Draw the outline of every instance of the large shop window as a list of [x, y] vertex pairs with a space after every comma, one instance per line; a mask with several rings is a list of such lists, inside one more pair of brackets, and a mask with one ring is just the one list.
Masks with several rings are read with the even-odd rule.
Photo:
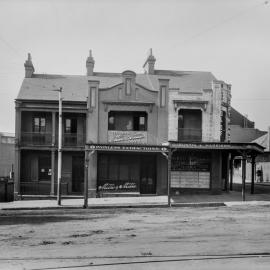
[[147, 131], [147, 113], [145, 112], [129, 112], [111, 111], [110, 113], [109, 111], [108, 122], [108, 129], [110, 130], [125, 131]]
[[203, 188], [207, 189], [210, 188], [210, 172], [211, 158], [211, 154], [207, 152], [183, 152], [179, 151], [174, 153], [172, 157], [171, 182], [171, 188]]
[[106, 154], [100, 154], [98, 160], [98, 190], [101, 191], [139, 191], [140, 171], [140, 164], [138, 156], [134, 155], [125, 155], [123, 156], [115, 154], [108, 155]]

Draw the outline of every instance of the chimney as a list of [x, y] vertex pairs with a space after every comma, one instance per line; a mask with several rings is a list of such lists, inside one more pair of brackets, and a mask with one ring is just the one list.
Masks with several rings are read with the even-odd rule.
[[92, 50], [89, 51], [89, 56], [86, 61], [87, 75], [88, 76], [93, 76], [93, 73], [95, 61], [93, 57], [92, 56]]
[[28, 54], [28, 58], [25, 62], [24, 64], [25, 70], [25, 78], [31, 78], [35, 70], [32, 62], [31, 54], [29, 52]]
[[143, 66], [143, 67], [145, 70], [147, 74], [149, 74], [153, 75], [155, 70], [154, 71], [154, 67], [156, 59], [153, 55], [152, 53], [152, 49], [151, 47], [149, 55]]

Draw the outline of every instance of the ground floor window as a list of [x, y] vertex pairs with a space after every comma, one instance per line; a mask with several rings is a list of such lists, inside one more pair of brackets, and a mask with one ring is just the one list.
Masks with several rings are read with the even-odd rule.
[[207, 152], [194, 152], [178, 151], [173, 154], [172, 158], [171, 177], [171, 188], [203, 188], [210, 189], [210, 176], [211, 154]]
[[99, 192], [138, 192], [148, 194], [155, 193], [156, 179], [156, 168], [155, 155], [125, 154], [127, 153], [119, 154], [109, 154], [106, 153], [98, 155], [98, 186], [97, 188]]

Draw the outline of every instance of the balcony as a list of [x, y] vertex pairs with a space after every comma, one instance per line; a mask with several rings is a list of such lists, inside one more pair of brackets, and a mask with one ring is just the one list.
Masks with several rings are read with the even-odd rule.
[[202, 129], [184, 128], [179, 128], [178, 131], [178, 141], [183, 142], [201, 142], [202, 140]]
[[[31, 132], [22, 132], [21, 135], [21, 145], [26, 146], [51, 146], [52, 144], [52, 133], [48, 133], [44, 132], [43, 133]], [[85, 134], [69, 133], [64, 133], [62, 138], [64, 139], [62, 141], [63, 147], [77, 147], [84, 146], [85, 144]], [[58, 144], [58, 137], [56, 134], [56, 143], [55, 141], [57, 147]]]
[[85, 136], [84, 134], [70, 133], [64, 133], [63, 136], [63, 142], [62, 140], [63, 146], [70, 147], [75, 147], [84, 146], [85, 144]]
[[21, 144], [24, 145], [45, 146], [48, 146], [52, 144], [52, 133], [44, 132], [22, 132], [21, 135]]

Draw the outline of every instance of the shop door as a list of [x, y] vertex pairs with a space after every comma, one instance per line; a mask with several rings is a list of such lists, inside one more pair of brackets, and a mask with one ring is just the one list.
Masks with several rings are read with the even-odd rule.
[[72, 192], [81, 193], [83, 192], [84, 178], [84, 157], [82, 156], [73, 156], [72, 159]]
[[140, 193], [143, 194], [155, 194], [156, 192], [156, 161], [155, 156], [142, 156], [141, 159], [141, 174], [140, 189]]

